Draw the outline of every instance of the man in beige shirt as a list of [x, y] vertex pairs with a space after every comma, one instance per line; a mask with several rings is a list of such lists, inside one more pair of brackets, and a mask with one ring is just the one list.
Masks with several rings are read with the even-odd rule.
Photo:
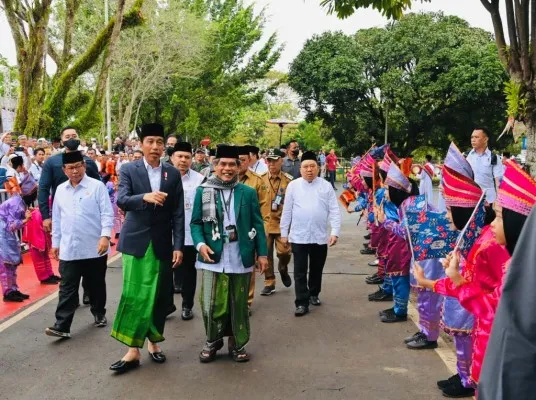
[[265, 228], [267, 239], [269, 267], [265, 272], [265, 280], [263, 289], [260, 294], [267, 297], [275, 292], [275, 285], [276, 279], [274, 271], [274, 245], [278, 261], [278, 269], [280, 273], [282, 281], [285, 287], [291, 287], [292, 281], [288, 273], [288, 267], [291, 257], [291, 248], [289, 244], [281, 241], [280, 232], [280, 223], [286, 189], [288, 185], [293, 179], [292, 175], [286, 173], [281, 170], [284, 155], [279, 149], [270, 149], [266, 158], [268, 166], [268, 171], [261, 176], [263, 182], [267, 189], [267, 193], [266, 200], [261, 208], [261, 213], [265, 223]]

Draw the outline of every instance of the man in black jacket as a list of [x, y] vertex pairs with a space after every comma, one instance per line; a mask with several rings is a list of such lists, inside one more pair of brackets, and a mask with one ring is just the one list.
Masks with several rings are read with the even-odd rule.
[[184, 220], [184, 197], [181, 178], [178, 170], [168, 163], [160, 162], [164, 149], [164, 130], [160, 124], [145, 124], [139, 133], [144, 157], [140, 160], [126, 164], [121, 168], [117, 203], [119, 207], [127, 213], [117, 249], [123, 253], [123, 290], [112, 330], [112, 337], [130, 347], [127, 353], [119, 362], [113, 363], [110, 369], [117, 372], [124, 372], [139, 366], [140, 350], [148, 338], [148, 350], [153, 361], [162, 364], [166, 359], [158, 344], [164, 340], [163, 333], [170, 297], [173, 277], [172, 270], [182, 264], [185, 231]]
[[[51, 208], [49, 206], [49, 200], [51, 195], [53, 200], [57, 187], [69, 179], [63, 171], [63, 163], [62, 152], [52, 156], [44, 163], [39, 181], [38, 202], [43, 221], [43, 227], [46, 232], [52, 232]], [[64, 127], [61, 133], [61, 140], [65, 148], [64, 151], [68, 153], [78, 150], [80, 143], [77, 131], [71, 127]], [[84, 156], [86, 168], [86, 173], [89, 177], [100, 180], [100, 176], [96, 164], [89, 157]], [[83, 302], [86, 305], [90, 303], [89, 294], [84, 277], [81, 283], [84, 289]]]

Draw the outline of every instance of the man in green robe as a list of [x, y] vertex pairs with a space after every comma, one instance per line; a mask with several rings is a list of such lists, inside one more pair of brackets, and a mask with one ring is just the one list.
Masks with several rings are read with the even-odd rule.
[[238, 182], [239, 160], [237, 146], [218, 146], [215, 162], [215, 172], [197, 190], [192, 213], [191, 227], [192, 239], [199, 253], [196, 265], [202, 272], [202, 283], [200, 300], [207, 338], [199, 357], [201, 362], [213, 361], [217, 351], [223, 347], [223, 337], [229, 336], [228, 348], [230, 354], [236, 362], [244, 362], [249, 360], [249, 355], [245, 349], [250, 334], [248, 304], [248, 296], [250, 276], [256, 264], [262, 274], [268, 266], [266, 238], [258, 200], [255, 190]]
[[145, 124], [139, 133], [143, 155], [142, 159], [124, 165], [121, 169], [117, 205], [127, 213], [117, 249], [123, 253], [123, 290], [112, 330], [112, 337], [128, 346], [129, 350], [121, 360], [111, 365], [110, 369], [116, 372], [125, 372], [139, 366], [140, 354], [139, 348], [143, 348], [146, 337], [148, 341], [148, 349], [151, 359], [157, 363], [164, 363], [166, 358], [158, 343], [164, 340], [163, 335], [166, 315], [169, 310], [173, 278], [172, 269], [177, 267], [182, 262], [185, 230], [184, 225], [183, 190], [180, 174], [172, 165], [161, 161], [164, 148], [164, 128], [158, 124]]

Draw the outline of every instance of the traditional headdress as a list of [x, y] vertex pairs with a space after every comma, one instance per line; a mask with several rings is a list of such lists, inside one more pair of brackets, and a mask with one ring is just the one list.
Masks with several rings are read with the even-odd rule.
[[409, 180], [396, 165], [395, 163], [391, 163], [385, 182], [387, 185], [392, 187], [396, 189], [399, 189], [408, 193], [411, 193], [412, 185]]
[[84, 161], [84, 159], [81, 152], [79, 151], [74, 151], [72, 152], [66, 152], [62, 153], [62, 161], [63, 165], [70, 164], [71, 164]]
[[250, 156], [250, 147], [252, 146], [246, 145], [242, 146], [239, 146], [238, 149], [238, 154], [241, 155], [245, 155]]
[[379, 164], [379, 168], [384, 171], [387, 172], [389, 171], [389, 168], [392, 162], [393, 162], [398, 165], [399, 160], [397, 156], [393, 153], [389, 146], [385, 149], [385, 154], [383, 159]]
[[161, 124], [155, 123], [149, 123], [142, 125], [140, 129], [139, 127], [137, 130], [138, 136], [142, 142], [144, 138], [148, 136], [155, 136], [164, 138], [165, 136], [164, 132], [164, 128]]
[[449, 147], [449, 149], [444, 162], [445, 165], [463, 175], [471, 179], [474, 179], [474, 173], [471, 166], [460, 151], [456, 145], [452, 142]]
[[227, 158], [238, 159], [239, 157], [239, 148], [236, 146], [222, 145], [217, 147], [216, 158], [218, 159], [223, 158]]
[[174, 152], [178, 152], [178, 151], [182, 152], [186, 152], [192, 154], [192, 147], [190, 143], [186, 142], [179, 142], [174, 146], [173, 151]]
[[356, 170], [362, 177], [373, 177], [373, 166], [375, 162], [374, 158], [369, 153], [364, 157], [361, 160]]
[[444, 165], [442, 169], [443, 189], [443, 196], [445, 200], [445, 204], [450, 207], [452, 206], [466, 208], [472, 208], [476, 207], [483, 193], [482, 189], [471, 179], [453, 169], [446, 165]]
[[498, 204], [502, 207], [516, 212], [523, 215], [528, 216], [536, 202], [536, 181], [517, 164], [512, 161], [506, 161], [506, 168], [498, 193]]
[[317, 158], [315, 153], [311, 151], [307, 151], [303, 153], [301, 158], [301, 162], [303, 162], [307, 160], [312, 160], [318, 163]]

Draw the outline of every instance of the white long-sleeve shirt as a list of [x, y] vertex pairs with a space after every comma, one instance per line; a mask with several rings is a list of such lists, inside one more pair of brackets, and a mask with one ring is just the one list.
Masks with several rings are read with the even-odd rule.
[[52, 216], [52, 248], [60, 248], [59, 259], [65, 261], [80, 260], [100, 257], [97, 251], [98, 242], [102, 236], [110, 237], [113, 225], [114, 214], [108, 191], [103, 183], [86, 175], [75, 188], [67, 181], [59, 185], [55, 193]]
[[[282, 215], [280, 225], [282, 238], [288, 238], [289, 242], [299, 244], [327, 244], [330, 235], [339, 237], [341, 225], [341, 214], [335, 192], [330, 183], [320, 178], [316, 178], [310, 183], [301, 177], [290, 182], [286, 190]], [[331, 233], [328, 235], [328, 221], [331, 227]]]
[[192, 216], [192, 211], [196, 193], [197, 187], [201, 185], [205, 178], [202, 174], [190, 169], [182, 178], [182, 183], [184, 194], [184, 205], [185, 227], [185, 246], [193, 246], [193, 241], [191, 235], [191, 231], [190, 224]]
[[[205, 263], [198, 260], [196, 263], [196, 268], [222, 273], [233, 274], [239, 274], [248, 273], [253, 271], [253, 266], [244, 266], [241, 257], [239, 244], [238, 240], [233, 242], [224, 243], [220, 261], [217, 263]], [[236, 218], [234, 208], [234, 191], [230, 190], [220, 190], [222, 204], [225, 201], [229, 201], [229, 214], [225, 209], [223, 215], [224, 217], [223, 226], [224, 230], [226, 226], [232, 225], [236, 226]], [[202, 242], [197, 245], [196, 249], [199, 253], [200, 248], [206, 244]]]

